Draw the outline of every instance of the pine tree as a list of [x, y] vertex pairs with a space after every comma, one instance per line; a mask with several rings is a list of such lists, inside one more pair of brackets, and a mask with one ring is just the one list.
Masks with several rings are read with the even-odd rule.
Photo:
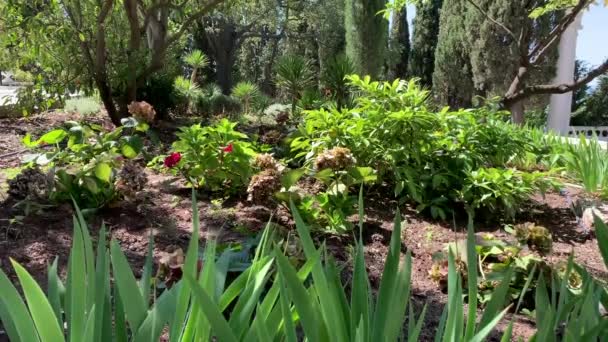
[[468, 43], [468, 34], [465, 20], [467, 5], [467, 0], [444, 0], [440, 16], [440, 28], [435, 56], [433, 78], [433, 91], [439, 103], [448, 105], [454, 108], [467, 107], [471, 105], [474, 90], [470, 60], [470, 51]]
[[414, 29], [412, 41], [412, 50], [410, 56], [410, 65], [409, 70], [411, 76], [418, 77], [423, 85], [430, 87], [432, 84], [432, 80], [434, 68], [435, 53], [439, 31], [440, 10], [444, 0], [429, 0], [421, 2], [416, 5], [416, 14], [413, 25]]
[[346, 53], [353, 63], [355, 67], [356, 72], [362, 75], [369, 75], [374, 78], [380, 77], [384, 63], [388, 37], [388, 21], [376, 13], [385, 8], [386, 0], [345, 0], [345, 21], [346, 43]]
[[407, 69], [410, 52], [410, 48], [409, 25], [407, 19], [407, 11], [405, 6], [399, 11], [393, 11], [392, 16], [392, 25], [390, 33], [390, 40], [389, 45], [390, 57], [389, 61], [390, 65], [390, 78], [399, 78], [404, 79], [407, 75]]

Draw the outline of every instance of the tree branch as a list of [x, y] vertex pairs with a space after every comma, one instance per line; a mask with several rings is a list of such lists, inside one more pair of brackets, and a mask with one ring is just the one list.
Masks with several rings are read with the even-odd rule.
[[543, 85], [526, 86], [514, 95], [506, 99], [511, 102], [516, 102], [534, 95], [547, 94], [562, 94], [577, 90], [592, 81], [600, 75], [608, 73], [608, 58], [601, 65], [590, 71], [583, 77], [571, 83], [565, 84]]
[[560, 21], [554, 29], [535, 46], [529, 54], [529, 59], [532, 65], [533, 64], [537, 63], [540, 59], [556, 41], [560, 38], [563, 33], [574, 21], [581, 12], [592, 3], [592, 0], [580, 0]]
[[187, 19], [182, 24], [180, 28], [177, 32], [167, 39], [165, 44], [165, 48], [169, 46], [180, 38], [194, 22], [207, 13], [214, 9], [214, 8], [225, 0], [212, 0], [201, 9], [193, 14]]

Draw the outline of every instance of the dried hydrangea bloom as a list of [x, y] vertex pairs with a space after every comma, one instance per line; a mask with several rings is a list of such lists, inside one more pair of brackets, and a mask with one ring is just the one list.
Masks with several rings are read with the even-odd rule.
[[128, 106], [128, 110], [131, 115], [135, 118], [141, 121], [149, 123], [153, 122], [156, 115], [156, 113], [152, 105], [144, 101], [132, 101]]
[[319, 154], [315, 160], [315, 170], [320, 171], [326, 169], [330, 169], [336, 171], [343, 170], [347, 168], [355, 165], [355, 160], [351, 152], [348, 148], [340, 147], [336, 147], [329, 150], [324, 151], [323, 153]]
[[275, 170], [279, 172], [282, 172], [284, 168], [272, 155], [267, 153], [266, 153], [256, 155], [255, 160], [254, 158], [253, 166], [261, 170]]
[[275, 145], [280, 143], [283, 138], [283, 133], [282, 133], [278, 130], [271, 130], [267, 132], [261, 137], [261, 140], [264, 144]]
[[278, 125], [285, 125], [289, 120], [289, 113], [285, 111], [282, 111], [276, 116], [275, 121], [276, 121]]
[[116, 183], [116, 190], [124, 196], [131, 198], [135, 197], [136, 193], [144, 189], [148, 181], [144, 168], [139, 164], [133, 161], [127, 161], [120, 170], [118, 174], [118, 179]]
[[19, 199], [29, 198], [32, 199], [45, 199], [48, 194], [50, 179], [48, 175], [44, 173], [37, 167], [25, 169], [14, 178], [8, 181], [8, 194], [14, 198]]
[[275, 193], [281, 189], [280, 171], [272, 169], [266, 169], [252, 177], [247, 190], [248, 196], [248, 201], [258, 204], [269, 204], [271, 201]]

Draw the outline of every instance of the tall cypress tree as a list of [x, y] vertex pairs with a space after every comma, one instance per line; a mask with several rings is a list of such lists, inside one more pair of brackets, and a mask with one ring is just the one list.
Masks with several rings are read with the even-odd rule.
[[432, 86], [432, 80], [434, 68], [435, 53], [439, 31], [440, 11], [444, 0], [429, 0], [421, 2], [416, 5], [416, 16], [414, 17], [413, 28], [412, 50], [410, 56], [410, 75], [420, 78], [422, 84], [428, 87]]
[[356, 72], [362, 75], [369, 75], [376, 78], [380, 77], [384, 63], [388, 36], [388, 21], [376, 13], [385, 8], [386, 0], [345, 0], [345, 22], [346, 44], [346, 53], [353, 63], [355, 67]]
[[[530, 37], [528, 45], [521, 47], [527, 52], [532, 49], [540, 37], [544, 36], [553, 29], [555, 20], [560, 14], [559, 12], [536, 19], [530, 18], [528, 14], [544, 0], [476, 0], [479, 9], [468, 3], [464, 21], [468, 27], [468, 38], [470, 49], [470, 60], [475, 90], [475, 94], [485, 97], [501, 96], [506, 93], [512, 81], [517, 74], [521, 54], [518, 39], [522, 36], [526, 35]], [[554, 78], [558, 44], [554, 44], [535, 69], [530, 72], [527, 78], [527, 82], [544, 84], [549, 82]], [[531, 107], [544, 108], [548, 102], [548, 96], [541, 96], [526, 100], [526, 106]], [[487, 19], [488, 15], [511, 31], [513, 36], [503, 28]]]
[[409, 27], [407, 19], [407, 11], [405, 6], [399, 11], [393, 11], [392, 16], [392, 23], [389, 41], [389, 49], [391, 55], [389, 59], [390, 67], [390, 78], [399, 78], [404, 79], [407, 75], [408, 63], [410, 52], [410, 46]]
[[433, 78], [433, 91], [439, 103], [448, 105], [454, 108], [467, 107], [471, 105], [474, 90], [470, 60], [470, 51], [468, 43], [468, 34], [465, 20], [466, 0], [444, 0], [440, 16], [440, 28], [435, 56]]

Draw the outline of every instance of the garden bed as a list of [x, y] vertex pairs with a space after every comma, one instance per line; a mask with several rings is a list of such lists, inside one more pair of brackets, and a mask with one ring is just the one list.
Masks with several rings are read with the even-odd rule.
[[[143, 199], [137, 204], [124, 204], [104, 209], [89, 216], [90, 226], [95, 230], [104, 222], [121, 246], [138, 277], [147, 251], [149, 234], [153, 234], [155, 243], [154, 256], [158, 260], [163, 253], [186, 247], [192, 230], [192, 205], [190, 192], [178, 178], [147, 170], [148, 187], [139, 195]], [[28, 269], [43, 286], [46, 282], [46, 267], [58, 256], [61, 274], [64, 274], [71, 243], [73, 210], [70, 205], [43, 208], [37, 213], [21, 218], [18, 210], [14, 208], [15, 201], [2, 193], [0, 208], [0, 231], [3, 237], [0, 241], [0, 266], [11, 278], [15, 278], [9, 259], [14, 259]], [[421, 340], [431, 340], [448, 297], [429, 276], [435, 254], [442, 251], [447, 243], [465, 238], [465, 222], [456, 222], [456, 230], [453, 223], [431, 219], [418, 214], [407, 205], [401, 205], [400, 210], [408, 224], [404, 230], [402, 251], [410, 250], [413, 256], [412, 275], [412, 302], [419, 310], [426, 302], [428, 312]], [[553, 236], [553, 251], [546, 259], [552, 264], [566, 260], [572, 251], [576, 260], [598, 279], [608, 280], [608, 275], [593, 237], [581, 233], [564, 192], [535, 196], [526, 211], [526, 217], [518, 217], [515, 223], [530, 222], [547, 227]], [[238, 244], [262, 229], [270, 219], [271, 209], [252, 205], [245, 198], [231, 197], [222, 201], [203, 197], [198, 200], [198, 208], [201, 221], [201, 239], [217, 238], [220, 243]], [[388, 247], [394, 214], [398, 203], [371, 192], [366, 198], [366, 210], [364, 238], [366, 262], [372, 286], [377, 287], [381, 276]], [[67, 114], [55, 114], [2, 123], [2, 155], [22, 149], [19, 142], [23, 133], [45, 130], [73, 117]], [[331, 252], [347, 266], [342, 276], [348, 279], [351, 254], [348, 237], [325, 235]], [[534, 331], [534, 323], [525, 316], [517, 314], [514, 332], [515, 336], [530, 337]], [[497, 222], [476, 227], [480, 234], [492, 233], [497, 238], [506, 240], [513, 239]], [[6, 181], [7, 171], [18, 166], [18, 153], [0, 161], [1, 183]], [[291, 230], [293, 225], [286, 213], [280, 210], [274, 219]], [[579, 191], [575, 188], [565, 189], [575, 200]], [[9, 234], [5, 238], [4, 233], [8, 228]], [[163, 132], [170, 138], [171, 132]]]

